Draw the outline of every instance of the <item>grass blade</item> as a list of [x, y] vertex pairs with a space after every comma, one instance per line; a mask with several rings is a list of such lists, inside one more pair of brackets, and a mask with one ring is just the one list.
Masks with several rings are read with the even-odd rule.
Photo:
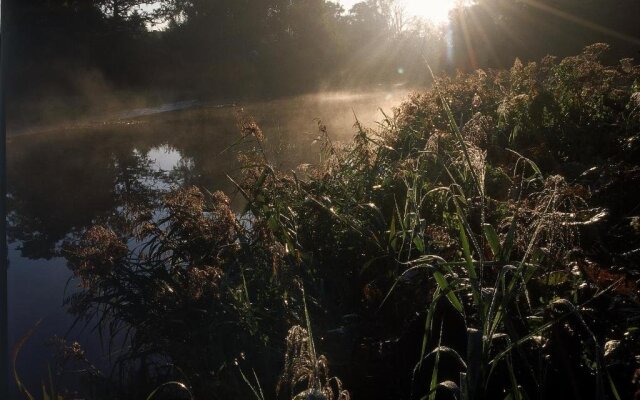
[[460, 301], [457, 297], [455, 293], [450, 288], [450, 286], [444, 275], [441, 272], [437, 271], [432, 274], [438, 285], [447, 298], [457, 311], [461, 314], [463, 314], [463, 307]]
[[442, 337], [442, 324], [441, 326], [440, 335], [438, 344], [438, 348], [436, 350], [434, 367], [432, 373], [429, 390], [429, 400], [436, 400], [437, 380], [439, 363], [440, 359], [440, 352]]
[[193, 394], [191, 392], [187, 387], [186, 385], [180, 382], [176, 381], [170, 381], [162, 384], [153, 390], [146, 398], [146, 400], [151, 400], [155, 398], [159, 393], [167, 387], [172, 386], [174, 386], [188, 393], [190, 400], [194, 400]]
[[499, 241], [498, 236], [495, 230], [492, 225], [486, 223], [482, 225], [485, 236], [494, 256], [495, 259], [499, 258], [502, 252], [502, 248]]
[[34, 400], [34, 397], [28, 390], [21, 380], [17, 371], [17, 361], [19, 353], [22, 348], [33, 334], [42, 321], [40, 318], [36, 323], [26, 334], [21, 337], [14, 348], [12, 356], [12, 364], [14, 380], [18, 389], [22, 395], [29, 400]]

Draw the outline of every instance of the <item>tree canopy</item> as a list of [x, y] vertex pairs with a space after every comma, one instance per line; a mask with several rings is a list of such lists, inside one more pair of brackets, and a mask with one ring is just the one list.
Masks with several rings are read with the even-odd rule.
[[395, 0], [363, 0], [347, 10], [336, 1], [318, 0], [9, 0], [7, 38], [10, 44], [10, 92], [15, 98], [78, 93], [78, 77], [99, 75], [116, 88], [135, 90], [157, 89], [223, 98], [243, 96], [273, 96], [334, 86], [346, 87], [400, 83], [419, 85], [430, 80], [424, 60], [436, 71], [511, 65], [514, 58], [535, 59], [550, 53], [560, 56], [574, 53], [586, 44], [601, 41], [612, 43], [615, 57], [636, 55], [640, 46], [640, 29], [635, 20], [640, 11], [640, 3], [634, 0], [609, 1], [545, 0], [532, 1], [480, 0], [452, 12], [449, 26], [437, 26], [408, 16]]

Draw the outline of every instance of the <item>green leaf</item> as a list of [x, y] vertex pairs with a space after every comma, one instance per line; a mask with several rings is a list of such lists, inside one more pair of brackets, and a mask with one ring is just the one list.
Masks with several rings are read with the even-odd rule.
[[541, 264], [544, 259], [546, 255], [540, 248], [534, 248], [530, 259], [530, 263], [533, 264]]
[[535, 178], [541, 178], [544, 176], [543, 175], [540, 169], [537, 164], [530, 159], [524, 156], [518, 152], [507, 148], [506, 150], [518, 156], [518, 157], [529, 165], [536, 175]]
[[396, 248], [397, 244], [396, 235], [396, 221], [395, 212], [392, 216], [389, 229], [389, 242], [391, 247], [394, 251], [398, 250]]
[[279, 231], [279, 224], [275, 217], [276, 216], [270, 216], [267, 222], [268, 227], [273, 231], [271, 232], [278, 233]]
[[606, 371], [607, 376], [610, 387], [611, 390], [616, 400], [621, 400], [621, 398], [615, 384], [608, 371]]
[[429, 400], [436, 400], [437, 378], [438, 374], [438, 370], [440, 358], [440, 351], [442, 336], [442, 328], [441, 326], [440, 337], [438, 343], [437, 351], [435, 357], [436, 357], [432, 373], [430, 385], [429, 390]]
[[450, 288], [449, 284], [444, 275], [440, 272], [436, 271], [433, 275], [438, 285], [441, 289], [443, 293], [445, 293], [447, 297], [451, 303], [458, 312], [463, 313], [463, 307], [461, 303], [454, 292]]
[[564, 271], [553, 271], [546, 274], [537, 281], [543, 284], [555, 286], [560, 285], [567, 282], [569, 278], [568, 274]]
[[418, 251], [419, 251], [424, 254], [425, 248], [424, 242], [419, 236], [415, 236], [413, 239], [413, 243], [414, 243]]
[[486, 223], [482, 225], [485, 236], [495, 258], [499, 258], [502, 251], [502, 248], [499, 241], [498, 236], [495, 230], [492, 225]]
[[516, 216], [514, 215], [508, 232], [502, 247], [502, 252], [499, 258], [499, 262], [508, 262], [510, 259], [511, 253], [513, 246], [515, 238], [516, 227]]
[[43, 400], [55, 400], [51, 398], [47, 392], [46, 387], [44, 383], [41, 384], [42, 388], [42, 396]]
[[425, 325], [423, 334], [423, 338], [420, 357], [420, 361], [417, 368], [421, 368], [423, 360], [425, 356], [427, 345], [428, 338], [430, 333], [432, 329], [433, 317], [434, 316], [436, 307], [440, 299], [440, 289], [436, 288], [433, 295], [425, 320]]
[[470, 245], [462, 220], [458, 217], [458, 224], [460, 240], [462, 247], [464, 257], [466, 262], [469, 275], [472, 280], [475, 280], [477, 277], [471, 253]]

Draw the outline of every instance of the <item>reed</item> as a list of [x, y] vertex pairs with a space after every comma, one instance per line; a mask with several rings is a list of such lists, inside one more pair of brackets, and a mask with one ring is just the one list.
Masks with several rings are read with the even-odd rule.
[[[412, 96], [373, 130], [356, 123], [354, 140], [347, 144], [333, 142], [325, 126], [319, 123], [320, 161], [287, 172], [269, 163], [269, 138], [251, 120], [241, 119], [243, 176], [233, 181], [244, 200], [244, 211], [235, 214], [226, 195], [187, 187], [160, 200], [160, 218], [130, 219], [121, 232], [106, 224], [65, 245], [65, 254], [85, 291], [69, 301], [79, 315], [100, 315], [98, 326], [112, 338], [123, 332], [131, 345], [127, 357], [158, 353], [168, 357], [195, 398], [225, 398], [347, 399], [351, 397], [496, 399], [564, 398], [620, 399], [634, 390], [630, 381], [621, 380], [619, 364], [632, 369], [638, 316], [636, 285], [624, 274], [597, 275], [589, 256], [581, 234], [597, 225], [604, 206], [591, 200], [592, 190], [573, 169], [587, 170], [627, 156], [620, 144], [640, 133], [640, 121], [634, 101], [640, 69], [603, 66], [597, 59], [604, 46], [595, 44], [576, 57], [525, 64], [517, 61], [512, 69], [436, 78], [433, 90]], [[625, 344], [629, 355], [614, 361], [604, 345], [614, 340]], [[243, 353], [255, 379], [228, 367]], [[327, 373], [329, 359], [342, 380]], [[615, 108], [602, 99], [621, 102]], [[263, 389], [279, 386], [277, 394]]]

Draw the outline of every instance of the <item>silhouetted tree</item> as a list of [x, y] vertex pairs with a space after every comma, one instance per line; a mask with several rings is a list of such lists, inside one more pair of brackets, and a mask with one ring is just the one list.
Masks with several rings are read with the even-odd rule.
[[499, 0], [479, 0], [472, 6], [458, 9], [453, 13], [452, 30], [455, 53], [451, 66], [466, 69], [481, 67], [498, 67], [511, 65], [516, 57], [526, 60], [538, 59], [548, 54], [563, 56], [575, 53], [588, 44], [596, 42], [607, 42], [613, 46], [609, 61], [615, 61], [626, 56], [637, 56], [640, 46], [640, 26], [637, 22], [637, 17], [640, 13], [640, 2], [633, 0], [608, 1], [604, 0], [525, 0], [521, 1]]

